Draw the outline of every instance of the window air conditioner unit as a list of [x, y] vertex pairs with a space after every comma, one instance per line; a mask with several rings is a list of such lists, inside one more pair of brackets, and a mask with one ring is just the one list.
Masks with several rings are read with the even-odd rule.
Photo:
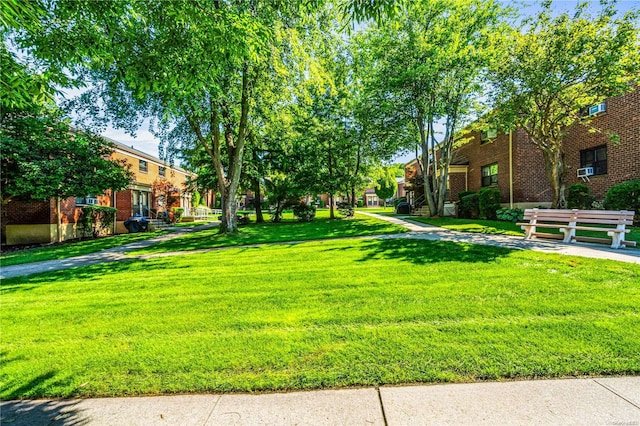
[[96, 198], [91, 197], [87, 197], [85, 201], [87, 205], [97, 205], [98, 203], [98, 199]]
[[601, 104], [594, 105], [590, 107], [589, 108], [589, 115], [593, 115], [607, 111], [606, 110], [606, 103], [599, 103]]
[[577, 176], [581, 178], [591, 176], [594, 174], [594, 170], [593, 167], [587, 167], [585, 168], [581, 168], [577, 169]]

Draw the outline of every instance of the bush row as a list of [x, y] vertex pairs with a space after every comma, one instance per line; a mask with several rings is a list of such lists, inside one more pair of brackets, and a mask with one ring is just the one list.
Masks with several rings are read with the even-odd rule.
[[497, 219], [497, 212], [500, 208], [500, 193], [498, 189], [490, 188], [483, 188], [477, 193], [470, 191], [463, 191], [458, 193], [460, 201], [458, 205], [458, 216], [463, 218]]

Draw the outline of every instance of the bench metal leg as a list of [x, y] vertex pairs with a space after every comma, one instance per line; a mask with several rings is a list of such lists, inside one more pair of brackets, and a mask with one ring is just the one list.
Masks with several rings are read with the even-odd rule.
[[607, 232], [608, 236], [612, 237], [612, 242], [611, 247], [616, 249], [624, 247], [623, 240], [624, 242], [624, 233], [616, 232]]
[[524, 225], [526, 226], [521, 226], [522, 230], [523, 228], [525, 232], [525, 239], [535, 239], [536, 226], [534, 225]]
[[575, 229], [571, 228], [559, 228], [559, 229], [563, 234], [564, 235], [563, 242], [566, 243], [570, 243], [574, 241], [575, 239]]

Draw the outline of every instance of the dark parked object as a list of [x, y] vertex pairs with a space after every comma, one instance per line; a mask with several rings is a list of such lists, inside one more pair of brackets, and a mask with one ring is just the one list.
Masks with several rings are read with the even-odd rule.
[[143, 231], [146, 231], [148, 228], [148, 221], [146, 217], [140, 216], [134, 216], [127, 219], [124, 223], [124, 225], [129, 232], [132, 233]]
[[411, 212], [411, 205], [407, 202], [399, 202], [396, 208], [396, 213], [399, 214], [410, 214]]

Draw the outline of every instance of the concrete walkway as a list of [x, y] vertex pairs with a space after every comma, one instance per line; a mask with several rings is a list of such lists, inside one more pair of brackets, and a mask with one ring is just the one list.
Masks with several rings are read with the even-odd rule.
[[[640, 250], [632, 249], [613, 249], [603, 244], [593, 244], [583, 243], [565, 244], [561, 242], [539, 240], [535, 241], [525, 240], [521, 237], [513, 236], [458, 232], [414, 221], [407, 217], [393, 217], [359, 211], [359, 213], [370, 216], [402, 226], [409, 229], [409, 233], [349, 238], [400, 238], [438, 240], [474, 244], [498, 246], [512, 249], [527, 250], [612, 260], [640, 264]], [[218, 222], [191, 228], [176, 228], [172, 233], [90, 254], [65, 259], [36, 262], [28, 264], [6, 266], [0, 268], [0, 279], [22, 276], [71, 268], [79, 266], [87, 266], [107, 262], [185, 255], [237, 248], [238, 246], [152, 254], [133, 256], [125, 256], [126, 252], [148, 247], [160, 242], [175, 238], [183, 234], [217, 226]], [[250, 247], [266, 245], [299, 243], [304, 241], [269, 243], [249, 245], [241, 247]]]
[[115, 247], [98, 252], [64, 259], [60, 259], [23, 264], [6, 266], [0, 267], [0, 279], [10, 278], [18, 276], [24, 276], [37, 273], [48, 272], [82, 266], [88, 266], [108, 262], [137, 259], [137, 256], [125, 256], [125, 253], [140, 249], [193, 232], [211, 228], [218, 226], [219, 222], [213, 222], [208, 224], [198, 226], [191, 228], [166, 228], [173, 232], [152, 238]]
[[241, 425], [515, 425], [610, 425], [640, 426], [640, 377], [572, 379], [390, 387], [263, 394], [196, 395], [60, 400], [8, 401], [1, 404], [0, 424], [5, 425]]
[[578, 243], [566, 244], [559, 241], [539, 240], [526, 240], [522, 237], [518, 236], [499, 235], [459, 232], [426, 224], [412, 220], [408, 217], [393, 217], [364, 212], [360, 213], [393, 223], [408, 228], [411, 232], [386, 237], [437, 240], [504, 247], [512, 249], [527, 250], [602, 259], [606, 259], [640, 264], [640, 249], [613, 249], [603, 244]]

